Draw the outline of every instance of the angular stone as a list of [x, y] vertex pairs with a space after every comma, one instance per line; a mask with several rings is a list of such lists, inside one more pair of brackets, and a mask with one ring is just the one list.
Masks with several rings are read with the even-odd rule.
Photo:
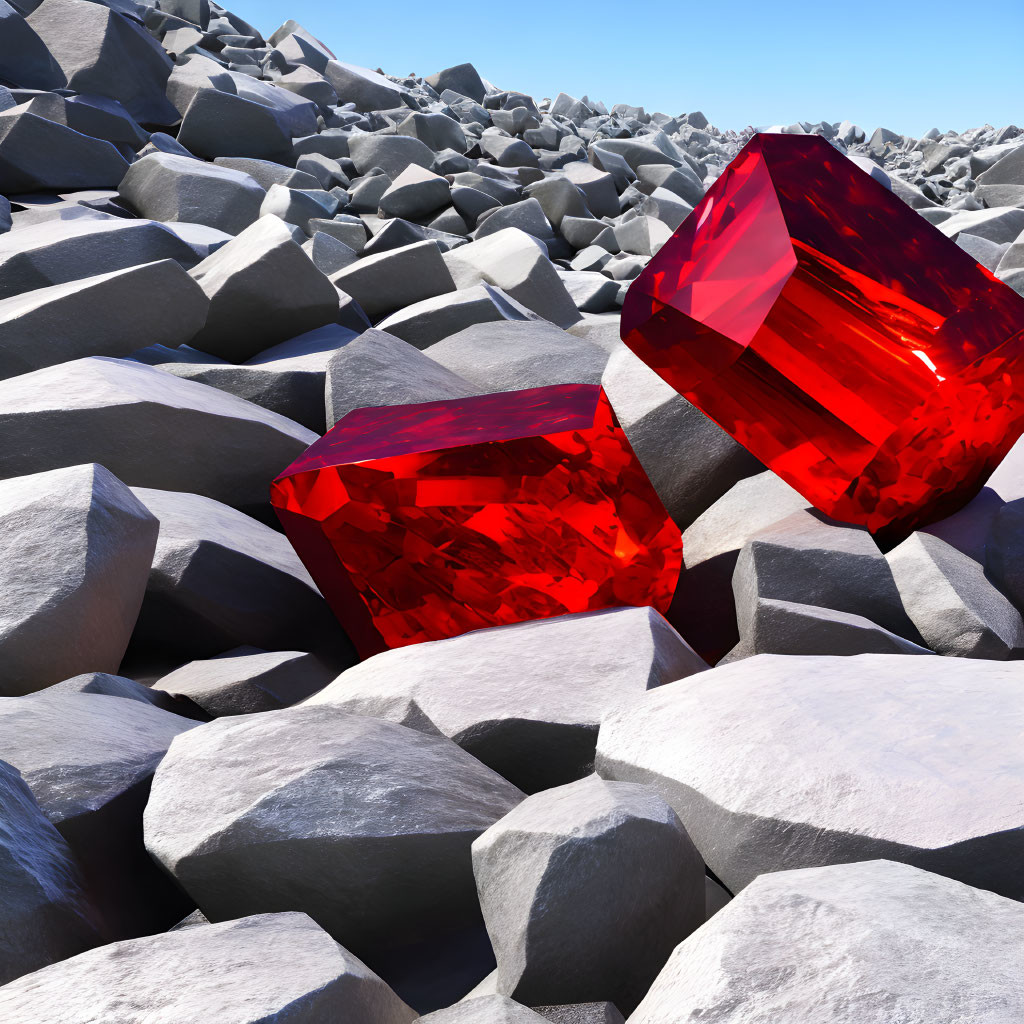
[[7, 298], [34, 289], [67, 282], [166, 259], [173, 259], [188, 268], [201, 259], [189, 245], [167, 227], [151, 221], [114, 218], [109, 220], [47, 222], [23, 228], [0, 237], [0, 298]]
[[219, 717], [275, 710], [293, 705], [311, 696], [328, 684], [336, 673], [309, 653], [290, 651], [264, 651], [254, 647], [238, 647], [213, 659], [190, 662], [162, 677], [153, 684], [155, 689], [193, 701], [211, 716]]
[[941, 655], [1002, 660], [1024, 656], [1024, 621], [1015, 607], [985, 576], [983, 566], [939, 538], [919, 531], [888, 553], [887, 557], [906, 610], [929, 647]]
[[366, 111], [386, 109], [393, 109], [402, 105], [403, 90], [384, 76], [368, 69], [336, 60], [329, 60], [322, 71], [325, 77], [337, 94], [339, 104], [353, 103], [356, 111]]
[[481, 239], [509, 228], [515, 228], [540, 241], [548, 252], [554, 243], [554, 231], [539, 202], [533, 197], [490, 210], [478, 219], [474, 239]]
[[1024, 301], [994, 279], [899, 200], [816, 135], [764, 134], [755, 136], [711, 188], [709, 194], [631, 286], [623, 308], [623, 339], [645, 362], [831, 518], [866, 526], [890, 546], [918, 526], [952, 513], [972, 497], [1024, 428], [1024, 398], [1015, 391]]
[[642, 786], [604, 781], [593, 776], [528, 797], [473, 842], [473, 866], [483, 914], [498, 962], [498, 991], [529, 1005], [607, 1000], [628, 1012], [636, 1007], [675, 946], [705, 921], [704, 864], [675, 813], [659, 796]]
[[405, 342], [382, 330], [373, 329], [366, 331], [335, 354], [328, 365], [325, 390], [327, 413], [327, 426], [331, 427], [354, 410], [366, 407], [408, 405], [434, 401], [466, 398], [479, 393], [471, 384]]
[[276, 163], [272, 161], [242, 157], [218, 157], [212, 162], [216, 166], [244, 173], [251, 177], [266, 191], [275, 183], [294, 189], [316, 189], [320, 187], [319, 180], [312, 175], [295, 168]]
[[457, 288], [462, 289], [483, 282], [500, 288], [524, 306], [560, 327], [568, 327], [580, 320], [580, 315], [541, 244], [524, 232], [516, 228], [506, 229], [445, 254], [444, 259]]
[[244, 509], [266, 510], [267, 481], [317, 437], [292, 421], [208, 386], [175, 378], [152, 367], [125, 360], [92, 357], [59, 364], [0, 382], [0, 434], [6, 442], [0, 449], [0, 479], [89, 462], [103, 464], [128, 485], [197, 491]]
[[104, 96], [120, 101], [131, 116], [141, 123], [174, 124], [179, 113], [164, 95], [172, 64], [160, 45], [136, 22], [124, 17], [105, 6], [81, 0], [43, 0], [26, 20], [56, 60], [67, 79], [68, 87], [80, 93]]
[[356, 262], [359, 254], [333, 235], [326, 232], [314, 230], [308, 242], [303, 243], [302, 248], [317, 268], [326, 276], [331, 276]]
[[465, 133], [457, 121], [443, 113], [411, 113], [397, 126], [396, 133], [417, 138], [432, 150], [439, 153], [445, 150], [451, 150], [459, 154], [464, 153], [469, 147]]
[[204, 325], [209, 303], [204, 293], [174, 260], [167, 260], [40, 289], [0, 300], [0, 380], [88, 355], [126, 356], [138, 347], [140, 324], [146, 323], [146, 338], [152, 344], [176, 345], [187, 341]]
[[308, 702], [336, 705], [347, 712], [388, 719], [423, 731], [443, 733], [525, 792], [534, 792], [580, 779], [592, 771], [597, 732], [602, 718], [613, 708], [630, 702], [650, 689], [706, 669], [706, 665], [652, 608], [617, 608], [604, 611], [551, 618], [476, 631], [449, 640], [430, 642], [379, 654], [346, 671]]
[[357, 301], [372, 321], [379, 321], [387, 314], [416, 302], [455, 290], [455, 283], [438, 246], [434, 241], [422, 241], [361, 258], [354, 264], [331, 276], [330, 282]]
[[203, 224], [236, 235], [259, 218], [261, 204], [266, 196], [263, 188], [246, 173], [168, 153], [156, 153], [143, 158], [132, 165], [118, 187], [120, 196], [140, 215], [158, 221], [183, 221]]
[[446, 933], [480, 920], [469, 853], [472, 840], [521, 800], [523, 794], [446, 739], [319, 705], [217, 720], [176, 741], [159, 768], [146, 813], [146, 842], [151, 853], [195, 899], [208, 918], [219, 920], [272, 909], [303, 909], [339, 941], [371, 962], [385, 951], [422, 939], [439, 940]]
[[535, 1012], [552, 1024], [626, 1024], [623, 1016], [613, 1004], [607, 1001], [534, 1007]]
[[18, 771], [4, 761], [0, 761], [0, 868], [4, 881], [4, 907], [3, 924], [0, 928], [0, 985], [74, 955], [100, 943], [101, 937], [95, 912], [85, 892], [81, 873], [67, 844], [41, 810]]
[[409, 164], [395, 179], [379, 199], [380, 216], [410, 218], [425, 217], [448, 204], [450, 200], [450, 187], [446, 179], [416, 164]]
[[24, 105], [0, 111], [0, 188], [10, 195], [38, 190], [115, 187], [128, 169], [128, 163], [116, 147], [106, 141], [87, 137], [61, 124], [29, 111]]
[[469, 1000], [465, 1000], [448, 1007], [425, 1015], [418, 1019], [424, 1024], [540, 1024], [547, 1019], [529, 1008], [502, 995], [486, 994]]
[[480, 75], [471, 63], [464, 63], [440, 71], [426, 78], [426, 82], [440, 94], [447, 90], [466, 96], [480, 103], [484, 100], [486, 90]]
[[509, 391], [569, 383], [600, 384], [608, 354], [595, 344], [572, 335], [545, 321], [503, 321], [473, 325], [429, 347], [426, 354], [441, 365], [467, 380], [481, 393]]
[[452, 292], [422, 300], [392, 314], [378, 324], [379, 329], [395, 336], [422, 350], [475, 324], [492, 323], [508, 320], [524, 320], [537, 319], [536, 315], [499, 289], [487, 284], [479, 284]]
[[45, 45], [16, 9], [4, 0], [0, 0], [0, 63], [6, 80], [22, 88], [50, 90], [64, 88], [67, 83], [65, 75]]
[[203, 88], [195, 93], [184, 112], [178, 135], [178, 141], [191, 152], [209, 159], [220, 157], [245, 157], [270, 160], [287, 159], [290, 152], [293, 127], [286, 113], [261, 102], [213, 88]]
[[601, 382], [633, 449], [667, 509], [681, 529], [685, 529], [738, 481], [762, 470], [760, 463], [716, 424], [688, 402], [630, 351], [620, 344], [607, 361]]
[[110, 944], [58, 964], [0, 989], [0, 1013], [25, 1024], [95, 1020], [133, 1024], [145, 1020], [202, 1021], [206, 1024], [317, 1024], [329, 1020], [343, 1020], [348, 1024], [410, 1024], [417, 1016], [379, 978], [300, 912], [261, 915]]
[[273, 215], [261, 218], [194, 268], [191, 273], [211, 301], [206, 326], [192, 340], [195, 347], [233, 361], [243, 361], [278, 343], [329, 323], [337, 316], [339, 302], [336, 290], [296, 243], [285, 223]]
[[289, 224], [297, 225], [305, 234], [311, 234], [308, 227], [311, 220], [327, 218], [333, 215], [338, 205], [338, 198], [320, 189], [305, 191], [289, 188], [274, 183], [267, 192], [260, 209], [261, 216], [274, 215]]
[[[354, 411], [274, 481], [271, 499], [286, 531], [363, 657], [391, 647], [459, 635], [471, 629], [625, 604], [651, 605], [664, 612], [675, 587], [681, 554], [678, 533], [641, 470], [599, 386], [567, 385], [451, 401]], [[405, 573], [409, 558], [421, 566], [414, 584]]]
[[1024, 940], [1024, 913], [1019, 903], [887, 859], [763, 875], [710, 922], [678, 947], [631, 1019], [631, 1024], [668, 1024], [713, 1019], [724, 1024], [764, 1024], [786, 1020], [814, 1021], [818, 1024], [890, 1024], [898, 1020], [952, 1024], [963, 1019], [986, 1024], [1004, 1024], [1024, 1014], [1024, 997], [1017, 982], [1020, 947]]
[[7, 697], [33, 692], [87, 670], [116, 671], [128, 643], [142, 599], [157, 532], [156, 521], [123, 484], [102, 466], [84, 465], [0, 481], [0, 585], [5, 595], [0, 621], [0, 658], [4, 662], [0, 693]]
[[136, 488], [136, 495], [159, 521], [159, 534], [144, 598], [127, 659], [142, 665], [179, 665], [183, 660], [209, 658], [235, 647], [260, 644], [283, 650], [321, 651], [340, 660], [339, 668], [352, 662], [346, 641], [302, 565], [281, 533], [211, 499], [183, 492]]
[[142, 702], [94, 694], [44, 691], [27, 697], [0, 701], [0, 744], [9, 763], [18, 769], [44, 812], [67, 842], [81, 867], [107, 936], [116, 940], [167, 928], [188, 911], [189, 903], [148, 858], [142, 844], [141, 821], [153, 771], [175, 736], [194, 727], [196, 723]]
[[1024, 696], [1016, 667], [994, 662], [868, 654], [851, 657], [799, 657], [762, 655], [694, 676], [684, 687], [664, 686], [604, 720], [598, 740], [597, 769], [603, 777], [647, 783], [671, 803], [713, 874], [735, 893], [762, 873], [886, 856], [1018, 899], [1024, 894], [1024, 881], [1014, 868], [1024, 842], [1024, 769], [1018, 737], [1024, 718]]
[[107, 673], [91, 672], [77, 675], [47, 688], [45, 693], [52, 695], [60, 693], [95, 694], [142, 702], [183, 717], [204, 721], [210, 718], [196, 704], [187, 698], [179, 698], [128, 678]]

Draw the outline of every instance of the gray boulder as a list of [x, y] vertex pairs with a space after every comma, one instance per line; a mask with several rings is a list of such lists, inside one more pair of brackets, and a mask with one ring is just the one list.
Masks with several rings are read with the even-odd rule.
[[547, 1019], [535, 1011], [502, 995], [486, 994], [469, 1000], [465, 1000], [443, 1009], [429, 1013], [419, 1018], [422, 1024], [540, 1024]]
[[983, 566], [939, 538], [923, 532], [916, 532], [887, 554], [892, 573], [907, 611], [928, 646], [940, 654], [959, 657], [1001, 659], [1024, 656], [1024, 621], [1015, 607], [985, 576]]
[[404, 135], [368, 133], [356, 133], [349, 138], [349, 154], [358, 174], [363, 175], [375, 168], [381, 169], [393, 182], [411, 165], [429, 169], [434, 161], [434, 155], [424, 143], [415, 138]]
[[331, 283], [357, 301], [371, 321], [378, 321], [388, 314], [422, 300], [454, 291], [456, 287], [449, 269], [438, 245], [433, 240], [425, 240], [364, 257], [330, 277]]
[[[276, 161], [289, 159], [294, 126], [286, 112], [267, 103], [214, 88], [202, 88], [193, 96], [185, 109], [177, 138], [190, 152], [208, 159], [220, 157], [243, 157]], [[281, 96], [291, 95], [281, 90]]]
[[141, 819], [153, 771], [175, 736], [194, 727], [196, 723], [139, 701], [85, 693], [43, 691], [29, 697], [0, 701], [0, 745], [9, 763], [19, 770], [42, 810], [69, 845], [83, 871], [87, 887], [102, 918], [107, 938], [125, 938], [169, 927], [187, 911], [190, 905], [152, 862], [142, 846]]
[[21, 88], [49, 90], [64, 88], [67, 83], [65, 75], [41, 39], [26, 22], [18, 10], [4, 0], [0, 0], [0, 63], [6, 80]]
[[317, 189], [322, 186], [317, 178], [296, 168], [267, 160], [242, 157], [216, 157], [213, 162], [215, 166], [221, 167], [244, 173], [254, 179], [264, 190], [268, 190], [274, 184], [279, 184], [289, 188], [300, 189]]
[[527, 798], [473, 842], [473, 866], [482, 909], [498, 962], [498, 991], [529, 1005], [606, 1000], [629, 1012], [639, 1003], [675, 946], [705, 922], [704, 864], [675, 813], [661, 798], [641, 785], [607, 782], [592, 776]]
[[142, 338], [148, 343], [174, 346], [188, 341], [205, 323], [209, 303], [204, 293], [174, 260], [165, 260], [34, 290], [0, 300], [0, 379], [90, 355], [125, 356], [137, 349]]
[[724, 1024], [759, 1024], [786, 1020], [833, 1024], [891, 1024], [896, 1020], [950, 1024], [966, 1019], [979, 1024], [1009, 1024], [1024, 1013], [1024, 994], [1018, 982], [1019, 951], [1024, 940], [1024, 912], [1019, 903], [887, 859], [762, 875], [738, 898], [678, 947], [631, 1019], [631, 1024], [681, 1024], [713, 1019]]
[[176, 697], [187, 697], [211, 716], [218, 717], [275, 710], [295, 704], [311, 696], [329, 683], [336, 674], [313, 655], [296, 651], [265, 651], [245, 645], [212, 659], [191, 662], [160, 678], [154, 685], [155, 690], [164, 691]]
[[422, 300], [392, 314], [379, 323], [379, 328], [422, 350], [445, 338], [473, 325], [508, 320], [536, 320], [538, 316], [497, 288], [487, 284], [477, 285]]
[[368, 69], [336, 60], [329, 60], [321, 72], [334, 90], [340, 104], [352, 103], [356, 111], [369, 111], [385, 109], [393, 109], [402, 105], [403, 90], [384, 76]]
[[306, 235], [311, 234], [309, 224], [311, 220], [328, 218], [333, 215], [338, 206], [338, 198], [319, 188], [305, 191], [274, 184], [267, 192], [260, 209], [260, 216], [274, 215], [289, 224], [298, 225]]
[[1018, 499], [1002, 506], [995, 514], [986, 533], [983, 555], [986, 576], [1010, 599], [1018, 610], [1024, 607], [1024, 525], [1024, 500]]
[[0, 481], [0, 585], [5, 595], [0, 620], [0, 657], [4, 663], [0, 694], [9, 697], [36, 691], [85, 671], [116, 671], [127, 645], [140, 607], [157, 533], [157, 522], [122, 483], [101, 465], [81, 465]]
[[277, 343], [331, 322], [337, 315], [339, 302], [336, 290], [295, 241], [286, 225], [276, 217], [266, 215], [193, 269], [192, 275], [210, 299], [210, 307], [205, 327], [192, 340], [195, 347], [233, 361], [242, 361]]
[[82, 1024], [99, 1019], [111, 1024], [138, 1024], [159, 1020], [213, 1024], [316, 1024], [340, 1019], [349, 1024], [410, 1024], [417, 1016], [374, 973], [317, 927], [304, 913], [283, 913], [253, 916], [217, 924], [182, 929], [103, 946], [0, 989], [0, 1014], [25, 1024]]
[[450, 187], [446, 179], [417, 164], [411, 164], [396, 176], [379, 200], [380, 215], [388, 217], [415, 218], [425, 217], [450, 203]]
[[320, 272], [329, 276], [355, 263], [359, 254], [332, 234], [325, 231], [315, 230], [307, 242], [303, 243], [302, 248]]
[[0, 933], [0, 985], [91, 948], [101, 941], [95, 913], [85, 892], [80, 871], [67, 844], [41, 810], [18, 771], [5, 762], [0, 760], [0, 871], [4, 880], [4, 910]]
[[383, 718], [427, 732], [441, 732], [525, 792], [534, 792], [582, 778], [592, 771], [598, 727], [610, 710], [639, 699], [646, 691], [702, 671], [707, 666], [652, 608], [618, 608], [604, 611], [562, 616], [470, 632], [458, 637], [383, 652], [353, 667], [309, 700], [308, 704], [331, 704], [348, 712]]
[[38, 288], [64, 283], [171, 258], [188, 269], [201, 258], [193, 248], [167, 226], [150, 221], [110, 218], [99, 220], [52, 221], [29, 226], [0, 236], [0, 298], [5, 298]]
[[179, 113], [164, 95], [172, 64], [166, 53], [140, 24], [102, 5], [80, 0], [43, 0], [26, 19], [33, 31], [39, 36], [66, 76], [68, 87], [80, 93], [105, 96], [119, 101], [135, 120], [141, 123], [173, 124]]
[[682, 687], [663, 687], [604, 719], [598, 741], [596, 768], [603, 777], [650, 784], [673, 806], [711, 871], [734, 893], [765, 872], [854, 861], [883, 855], [1018, 899], [1024, 896], [1024, 883], [1014, 867], [1024, 840], [1024, 772], [1017, 739], [1024, 717], [1024, 697], [1016, 668], [998, 662], [945, 660], [912, 657], [868, 654], [851, 657], [796, 657], [761, 655], [699, 675]]
[[46, 688], [46, 694], [71, 693], [95, 694], [142, 702], [184, 717], [205, 721], [210, 717], [190, 699], [173, 695], [128, 678], [108, 673], [92, 672], [77, 675]]
[[624, 345], [618, 345], [608, 360], [601, 382], [629, 442], [670, 514], [681, 529], [685, 529], [737, 482], [762, 470], [761, 464], [729, 435], [685, 399]]
[[210, 658], [239, 646], [256, 645], [271, 649], [325, 652], [339, 668], [351, 663], [346, 638], [286, 538], [277, 531], [209, 498], [183, 492], [136, 488], [136, 495], [159, 521], [159, 534], [144, 598], [126, 661], [144, 666], [179, 665], [185, 660]]
[[129, 485], [199, 492], [242, 508], [267, 513], [267, 484], [317, 438], [315, 434], [296, 423], [236, 397], [192, 381], [179, 380], [155, 368], [130, 361], [93, 357], [70, 361], [0, 382], [0, 431], [6, 442], [0, 450], [0, 479], [87, 462], [101, 463]]
[[85, 136], [57, 122], [30, 111], [23, 105], [0, 110], [0, 186], [6, 194], [44, 190], [115, 187], [128, 169], [128, 163], [115, 146], [106, 141]]
[[521, 304], [560, 327], [568, 327], [580, 320], [580, 315], [542, 245], [525, 232], [510, 227], [446, 253], [444, 259], [457, 288], [462, 289], [484, 282], [500, 288]]
[[439, 94], [448, 90], [482, 103], [486, 94], [486, 89], [480, 75], [471, 63], [464, 63], [440, 71], [426, 78], [426, 82]]
[[140, 215], [159, 221], [182, 221], [204, 224], [235, 235], [258, 219], [265, 192], [257, 182], [244, 172], [169, 153], [154, 153], [139, 160], [130, 168], [119, 185], [119, 195]]
[[534, 1007], [535, 1011], [552, 1024], [626, 1024], [623, 1016], [613, 1004], [607, 1001]]
[[467, 397], [479, 393], [470, 383], [405, 342], [382, 330], [370, 329], [335, 353], [328, 364], [325, 390], [327, 427], [331, 427], [350, 412], [358, 408], [410, 404]]
[[469, 146], [466, 135], [458, 121], [442, 113], [410, 113], [396, 128], [396, 133], [416, 138], [435, 152], [439, 153], [447, 149], [460, 154], [465, 152]]
[[152, 855], [176, 878], [211, 920], [237, 917], [254, 910], [304, 909], [343, 945], [367, 956], [421, 939], [440, 940], [446, 933], [479, 919], [470, 858], [471, 841], [523, 798], [521, 793], [448, 740], [389, 723], [318, 705], [217, 720], [176, 741], [160, 766], [146, 812], [146, 843]]

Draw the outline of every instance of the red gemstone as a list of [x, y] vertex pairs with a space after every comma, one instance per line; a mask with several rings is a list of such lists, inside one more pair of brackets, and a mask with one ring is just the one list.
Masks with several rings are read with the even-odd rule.
[[818, 136], [757, 135], [748, 143], [628, 290], [620, 325], [624, 342], [677, 390], [822, 511], [836, 519], [868, 527], [884, 544], [898, 541], [914, 529], [956, 511], [975, 494], [1024, 429], [1024, 300], [885, 188]]
[[681, 538], [636, 459], [600, 387], [587, 385], [561, 385], [426, 404], [362, 409], [351, 412], [274, 481], [270, 496], [286, 533], [362, 656], [409, 644], [454, 636], [478, 628], [621, 605], [649, 605], [667, 612], [681, 565]]

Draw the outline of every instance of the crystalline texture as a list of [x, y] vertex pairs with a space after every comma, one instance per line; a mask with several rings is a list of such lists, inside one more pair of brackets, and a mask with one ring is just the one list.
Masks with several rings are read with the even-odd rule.
[[449, 637], [477, 628], [620, 605], [649, 605], [667, 612], [681, 564], [681, 539], [632, 452], [601, 388], [588, 385], [563, 385], [426, 404], [362, 409], [351, 412], [272, 483], [272, 502], [292, 543], [364, 658], [387, 648]]
[[818, 136], [756, 135], [728, 167], [701, 202], [630, 287], [622, 312], [622, 336], [627, 345], [681, 393], [820, 509], [836, 519], [868, 527], [884, 544], [894, 543], [919, 526], [954, 512], [972, 497], [1024, 429], [1024, 300], [876, 181]]

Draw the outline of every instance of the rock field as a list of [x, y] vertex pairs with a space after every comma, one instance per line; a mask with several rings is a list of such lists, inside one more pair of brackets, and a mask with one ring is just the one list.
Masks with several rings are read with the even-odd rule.
[[[623, 1024], [1019, 1024], [1024, 1018], [1024, 665], [1024, 442], [964, 509], [883, 553], [866, 531], [827, 519], [668, 386], [619, 341], [619, 313], [627, 288], [755, 131], [720, 131], [698, 111], [673, 116], [566, 95], [541, 100], [489, 84], [470, 63], [405, 79], [346, 63], [294, 20], [267, 36], [210, 0], [0, 0], [0, 1022], [14, 1024]], [[269, 482], [341, 417], [360, 407], [417, 403], [562, 383], [602, 383], [634, 450], [683, 536], [685, 565], [669, 615], [633, 606], [527, 622], [384, 652], [358, 664], [351, 643], [278, 526], [268, 500]], [[821, 135], [1009, 286], [1024, 296], [1024, 129], [1011, 125], [909, 137], [844, 121], [759, 129]]]

